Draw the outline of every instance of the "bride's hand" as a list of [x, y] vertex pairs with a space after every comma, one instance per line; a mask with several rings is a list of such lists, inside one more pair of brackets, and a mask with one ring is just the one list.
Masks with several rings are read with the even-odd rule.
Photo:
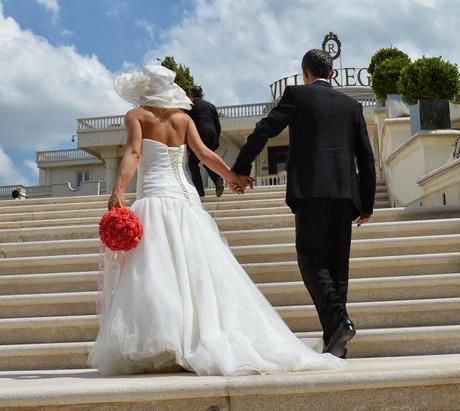
[[124, 194], [123, 192], [115, 191], [117, 192], [112, 192], [112, 194], [108, 202], [108, 210], [115, 208], [125, 207], [125, 201]]
[[255, 180], [252, 177], [243, 175], [238, 175], [232, 171], [231, 170], [230, 176], [226, 179], [229, 186], [232, 191], [239, 194], [243, 194], [247, 186], [250, 186], [251, 190], [253, 188]]

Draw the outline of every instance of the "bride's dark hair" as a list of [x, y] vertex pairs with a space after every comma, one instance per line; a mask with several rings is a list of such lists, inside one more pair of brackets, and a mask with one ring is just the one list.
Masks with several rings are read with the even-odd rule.
[[302, 60], [302, 69], [307, 70], [316, 77], [323, 78], [327, 78], [328, 74], [333, 67], [333, 61], [330, 55], [325, 51], [321, 49], [310, 49], [304, 56]]

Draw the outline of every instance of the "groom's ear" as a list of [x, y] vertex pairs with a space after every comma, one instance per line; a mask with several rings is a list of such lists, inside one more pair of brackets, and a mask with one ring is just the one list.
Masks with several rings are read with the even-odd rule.
[[308, 84], [308, 71], [306, 69], [302, 69], [304, 83], [307, 84]]
[[334, 73], [334, 69], [330, 69], [328, 74], [327, 79], [328, 80], [330, 81], [333, 77]]

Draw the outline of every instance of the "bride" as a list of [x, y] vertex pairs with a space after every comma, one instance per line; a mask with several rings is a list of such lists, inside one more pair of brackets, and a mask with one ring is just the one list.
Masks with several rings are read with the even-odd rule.
[[191, 180], [187, 166], [187, 144], [202, 162], [233, 185], [242, 187], [253, 182], [246, 177], [237, 176], [223, 160], [203, 144], [192, 119], [180, 109], [190, 109], [192, 104], [181, 88], [174, 83], [175, 73], [158, 64], [153, 63], [115, 78], [115, 89], [126, 100], [139, 106], [126, 114], [125, 123], [127, 134], [126, 149], [120, 164], [116, 181], [108, 204], [109, 208], [125, 206], [124, 192], [137, 169], [136, 199], [129, 208], [140, 218], [144, 230], [139, 245], [127, 252], [114, 252], [100, 244], [97, 308], [100, 329], [86, 363], [105, 375], [161, 372], [175, 366], [202, 375], [230, 375], [279, 373], [340, 367], [346, 362], [328, 353], [322, 354], [309, 347], [295, 336], [238, 263], [210, 215], [202, 207], [200, 198]]

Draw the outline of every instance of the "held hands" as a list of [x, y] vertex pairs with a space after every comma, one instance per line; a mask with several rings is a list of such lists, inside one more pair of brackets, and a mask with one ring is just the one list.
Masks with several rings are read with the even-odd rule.
[[248, 185], [252, 190], [253, 188], [255, 180], [252, 177], [243, 175], [239, 175], [231, 171], [229, 176], [226, 180], [229, 187], [232, 191], [233, 192], [239, 194], [243, 194]]

